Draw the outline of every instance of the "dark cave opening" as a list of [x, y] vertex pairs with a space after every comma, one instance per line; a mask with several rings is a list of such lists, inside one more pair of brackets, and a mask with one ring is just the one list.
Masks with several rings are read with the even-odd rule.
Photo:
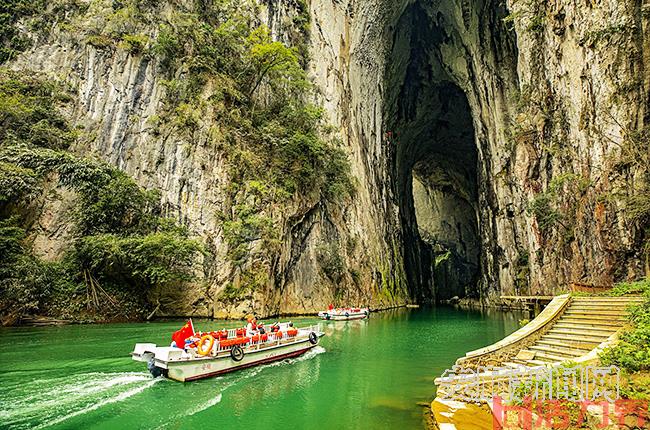
[[450, 78], [441, 62], [440, 46], [448, 39], [441, 16], [431, 17], [419, 3], [413, 3], [403, 14], [395, 30], [392, 54], [386, 76], [387, 87], [386, 144], [390, 145], [394, 163], [393, 175], [403, 234], [402, 241], [407, 280], [411, 296], [420, 303], [438, 302], [454, 297], [476, 297], [480, 268], [480, 239], [478, 229], [478, 155], [470, 106], [466, 94]]

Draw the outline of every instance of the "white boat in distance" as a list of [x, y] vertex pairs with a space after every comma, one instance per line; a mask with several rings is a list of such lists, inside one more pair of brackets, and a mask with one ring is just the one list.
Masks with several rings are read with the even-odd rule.
[[330, 309], [326, 311], [322, 311], [317, 314], [321, 319], [328, 320], [338, 321], [355, 320], [369, 318], [370, 312], [370, 308], [338, 308], [334, 309]]
[[215, 376], [246, 368], [300, 356], [316, 346], [324, 334], [318, 324], [302, 328], [295, 328], [289, 323], [280, 323], [278, 331], [246, 337], [244, 329], [233, 329], [207, 333], [199, 333], [200, 339], [195, 346], [183, 349], [172, 346], [162, 347], [147, 343], [138, 343], [131, 354], [134, 361], [147, 362], [147, 367], [154, 377], [163, 376], [177, 381], [184, 382]]

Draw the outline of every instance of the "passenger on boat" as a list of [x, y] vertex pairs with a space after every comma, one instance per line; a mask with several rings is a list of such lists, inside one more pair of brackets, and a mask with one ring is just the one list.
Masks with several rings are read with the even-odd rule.
[[250, 316], [246, 319], [248, 320], [248, 324], [246, 328], [246, 336], [249, 337], [256, 335], [259, 333], [257, 323], [257, 319], [252, 315], [248, 315]]

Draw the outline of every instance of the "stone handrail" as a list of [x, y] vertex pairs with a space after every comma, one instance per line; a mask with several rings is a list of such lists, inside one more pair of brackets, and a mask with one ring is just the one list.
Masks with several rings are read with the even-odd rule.
[[523, 341], [543, 329], [548, 325], [556, 320], [563, 312], [570, 302], [571, 298], [569, 294], [556, 296], [534, 320], [505, 338], [493, 344], [483, 348], [468, 352], [465, 356], [457, 360], [457, 364], [459, 365], [499, 351], [507, 349]]

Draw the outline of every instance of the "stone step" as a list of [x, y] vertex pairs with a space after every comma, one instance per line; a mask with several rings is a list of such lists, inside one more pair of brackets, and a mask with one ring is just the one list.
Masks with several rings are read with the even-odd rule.
[[535, 359], [541, 359], [541, 360], [553, 363], [568, 361], [578, 357], [571, 357], [571, 358], [558, 355], [549, 353], [545, 353], [539, 352], [540, 353], [536, 354]]
[[577, 322], [584, 321], [590, 321], [594, 324], [610, 324], [618, 326], [623, 326], [626, 322], [625, 318], [609, 317], [591, 317], [587, 315], [563, 315], [558, 321], [564, 320]]
[[560, 335], [573, 337], [574, 336], [580, 337], [585, 336], [600, 338], [604, 340], [610, 336], [614, 332], [607, 331], [603, 331], [591, 329], [578, 329], [556, 328], [554, 327], [547, 333], [553, 335]]
[[554, 355], [566, 357], [568, 359], [580, 357], [586, 354], [588, 352], [583, 350], [579, 350], [563, 347], [553, 347], [546, 345], [541, 345], [537, 344], [529, 347], [528, 349], [531, 350], [538, 351], [542, 353], [546, 353]]
[[603, 310], [612, 309], [621, 310], [621, 309], [625, 310], [629, 306], [637, 303], [623, 302], [618, 303], [605, 303], [601, 304], [595, 303], [571, 303], [568, 309], [605, 309]]
[[538, 339], [537, 344], [555, 348], [564, 348], [571, 349], [575, 351], [580, 351], [583, 355], [595, 348], [600, 342], [580, 342], [562, 341], [551, 339], [545, 339], [543, 338], [539, 340]]
[[511, 363], [518, 365], [528, 365], [528, 363], [537, 359], [537, 355], [541, 352], [525, 349], [521, 349], [517, 355], [510, 360]]
[[521, 362], [503, 362], [502, 365], [509, 368], [519, 368], [523, 365], [525, 365], [523, 361]]
[[526, 363], [528, 366], [532, 366], [536, 367], [541, 366], [545, 366], [549, 364], [551, 364], [551, 362], [548, 362], [540, 360], [527, 360]]
[[605, 341], [609, 336], [594, 336], [584, 335], [580, 336], [576, 335], [571, 336], [561, 333], [556, 334], [548, 333], [542, 336], [542, 340], [551, 340], [555, 341], [557, 340], [572, 343], [595, 344], [596, 346]]
[[561, 320], [552, 327], [554, 328], [560, 328], [581, 329], [585, 329], [602, 331], [617, 332], [621, 325], [612, 324], [595, 323], [584, 321], [577, 322], [573, 321], [563, 321]]
[[598, 304], [594, 303], [573, 303], [565, 309], [572, 309], [579, 308], [591, 310], [604, 310], [625, 311], [631, 306], [636, 305], [636, 303], [622, 302], [617, 303], [602, 303]]
[[599, 307], [577, 306], [572, 306], [566, 310], [569, 311], [580, 312], [588, 314], [599, 312], [616, 312], [622, 316], [627, 315], [628, 311], [627, 312], [628, 307], [620, 307], [620, 308], [612, 306]]
[[564, 318], [560, 320], [555, 324], [561, 324], [582, 325], [586, 327], [590, 327], [595, 328], [600, 327], [605, 329], [618, 330], [624, 326], [624, 324], [620, 322], [608, 322], [600, 320], [593, 320], [583, 319], [581, 320]]
[[572, 315], [595, 316], [605, 316], [618, 317], [625, 316], [625, 313], [615, 311], [611, 310], [599, 310], [591, 311], [587, 312], [578, 310], [573, 310], [570, 308], [562, 315]]
[[610, 304], [608, 305], [635, 304], [641, 303], [645, 300], [641, 297], [632, 298], [624, 297], [600, 297], [598, 298], [575, 298], [571, 301], [571, 305], [579, 304], [581, 305], [588, 304], [593, 305], [597, 305]]

